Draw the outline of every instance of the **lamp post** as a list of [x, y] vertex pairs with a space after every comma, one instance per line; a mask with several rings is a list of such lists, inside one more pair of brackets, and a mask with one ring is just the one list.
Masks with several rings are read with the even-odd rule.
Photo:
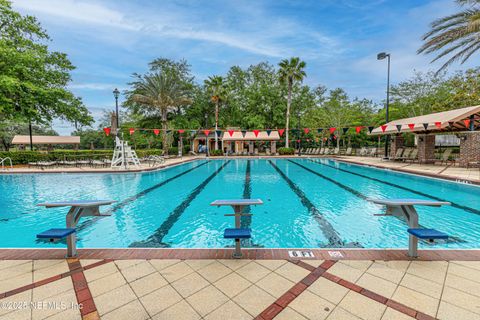
[[298, 156], [301, 156], [301, 139], [300, 122], [300, 110], [298, 110], [297, 112], [298, 122], [297, 129], [298, 134], [297, 138], [298, 152]]
[[[388, 53], [382, 52], [377, 54], [377, 60], [382, 60], [386, 58], [387, 58], [387, 90], [386, 109], [386, 123], [390, 122], [389, 121], [389, 103], [390, 73], [390, 54]], [[388, 150], [389, 140], [390, 136], [387, 134], [385, 138], [385, 151], [384, 158], [388, 160]]]
[[118, 104], [118, 100], [120, 93], [120, 92], [116, 87], [113, 92], [114, 98], [115, 96], [116, 112], [116, 122], [117, 130], [119, 130], [119, 119]]

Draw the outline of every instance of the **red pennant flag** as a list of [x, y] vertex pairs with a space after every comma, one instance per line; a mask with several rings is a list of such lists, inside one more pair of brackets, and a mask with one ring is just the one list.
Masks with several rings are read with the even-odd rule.
[[130, 128], [129, 131], [130, 135], [132, 135], [135, 131], [135, 129], [134, 128]]
[[234, 130], [228, 130], [228, 132], [231, 138], [233, 136]]
[[435, 122], [435, 126], [440, 129], [442, 125], [442, 123], [440, 122]]
[[305, 134], [308, 134], [310, 130], [309, 128], [304, 128], [303, 130]]
[[109, 127], [105, 127], [107, 128], [103, 128], [104, 133], [105, 131], [106, 136], [109, 136], [111, 131], [111, 128]]
[[329, 128], [330, 133], [333, 134], [336, 130], [336, 128], [334, 127], [330, 127], [332, 128]]
[[415, 124], [411, 123], [413, 124], [408, 124], [408, 126], [412, 132], [414, 130]]
[[203, 130], [203, 131], [206, 137], [207, 136], [208, 136], [210, 132], [210, 130]]
[[186, 131], [184, 129], [180, 129], [177, 131], [181, 134], [182, 134]]
[[467, 119], [463, 120], [465, 127], [468, 129], [470, 125], [470, 119]]
[[357, 134], [359, 134], [361, 131], [363, 127], [361, 126], [357, 126], [356, 129], [355, 128]]
[[283, 134], [285, 130], [283, 129], [279, 129], [278, 132], [280, 136], [283, 136]]
[[253, 130], [253, 131], [255, 135], [255, 137], [258, 137], [258, 135], [260, 131], [258, 130]]
[[300, 140], [298, 138], [297, 143], [300, 143]]
[[387, 130], [387, 125], [382, 125], [381, 128], [382, 132], [385, 132], [386, 128]]
[[157, 136], [159, 135], [160, 131], [159, 129], [153, 129], [154, 134]]

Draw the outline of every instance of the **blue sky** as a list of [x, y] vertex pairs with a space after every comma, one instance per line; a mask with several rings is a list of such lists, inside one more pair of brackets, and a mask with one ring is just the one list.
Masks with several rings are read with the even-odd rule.
[[[434, 19], [457, 11], [453, 0], [416, 1], [412, 0], [284, 0], [242, 1], [144, 0], [13, 0], [14, 8], [24, 13], [35, 15], [52, 37], [51, 48], [67, 53], [76, 67], [70, 87], [84, 102], [97, 118], [104, 110], [114, 110], [113, 88], [125, 89], [132, 73], [146, 71], [148, 62], [157, 57], [176, 59], [184, 58], [188, 61], [198, 82], [213, 74], [224, 75], [233, 64], [244, 67], [264, 61], [276, 64], [283, 58], [299, 56], [307, 62], [307, 85], [323, 84], [330, 88], [343, 87], [351, 96], [381, 101], [385, 95], [386, 73], [386, 61], [376, 61], [376, 54], [381, 51], [388, 51], [392, 57], [392, 83], [411, 77], [413, 70], [425, 71], [437, 68], [438, 64], [429, 64], [430, 57], [416, 55], [421, 35], [428, 30], [428, 24]], [[65, 135], [71, 131], [71, 125], [56, 121], [53, 128]], [[464, 69], [470, 65], [454, 65], [455, 69]]]

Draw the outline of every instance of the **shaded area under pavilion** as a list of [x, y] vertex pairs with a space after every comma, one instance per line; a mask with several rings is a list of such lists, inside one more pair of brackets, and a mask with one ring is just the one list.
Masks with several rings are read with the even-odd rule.
[[473, 106], [462, 108], [415, 117], [399, 119], [386, 123], [383, 130], [381, 126], [372, 130], [371, 135], [394, 135], [390, 151], [390, 156], [394, 157], [398, 149], [404, 147], [404, 138], [402, 133], [413, 133], [417, 135], [418, 160], [421, 163], [431, 163], [435, 156], [435, 135], [440, 134], [451, 133], [460, 138], [460, 155], [458, 159], [459, 166], [466, 166], [470, 163], [480, 162], [480, 131], [478, 131], [480, 126], [480, 106]]

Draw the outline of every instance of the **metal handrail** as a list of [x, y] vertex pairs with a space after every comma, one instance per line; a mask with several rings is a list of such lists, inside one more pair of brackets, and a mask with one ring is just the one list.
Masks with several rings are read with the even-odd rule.
[[10, 157], [6, 157], [4, 158], [0, 158], [1, 170], [5, 170], [5, 164], [6, 160], [9, 160], [10, 164], [10, 169], [13, 169], [12, 161]]

